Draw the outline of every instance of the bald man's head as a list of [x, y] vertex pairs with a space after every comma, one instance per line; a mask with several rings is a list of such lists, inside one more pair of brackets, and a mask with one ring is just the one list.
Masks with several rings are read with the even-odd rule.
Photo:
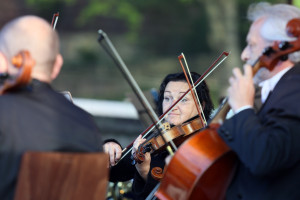
[[22, 50], [28, 50], [33, 58], [37, 62], [33, 69], [32, 76], [34, 78], [41, 79], [45, 81], [50, 81], [51, 74], [56, 61], [59, 54], [59, 40], [56, 32], [52, 30], [52, 28], [48, 22], [41, 18], [34, 16], [24, 16], [16, 19], [10, 22], [4, 26], [0, 33], [0, 51], [10, 59]]

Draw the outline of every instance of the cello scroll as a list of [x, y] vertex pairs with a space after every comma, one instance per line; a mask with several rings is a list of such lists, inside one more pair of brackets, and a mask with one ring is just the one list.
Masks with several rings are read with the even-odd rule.
[[273, 46], [266, 48], [263, 53], [257, 60], [253, 65], [253, 74], [255, 74], [260, 68], [264, 67], [271, 71], [273, 70], [277, 63], [281, 60], [286, 60], [288, 55], [289, 54], [300, 50], [300, 18], [294, 18], [287, 23], [286, 27], [286, 31], [289, 36], [294, 37], [297, 39], [293, 41], [281, 41], [275, 42]]

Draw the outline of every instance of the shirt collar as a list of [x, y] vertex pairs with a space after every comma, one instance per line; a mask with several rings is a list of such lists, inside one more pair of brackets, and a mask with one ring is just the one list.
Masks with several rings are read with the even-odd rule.
[[260, 84], [259, 82], [259, 86], [262, 87], [261, 92], [261, 98], [263, 104], [266, 100], [270, 92], [273, 91], [273, 90], [278, 82], [281, 78], [288, 70], [292, 68], [292, 66], [290, 66], [277, 73], [276, 75], [271, 78], [261, 82]]

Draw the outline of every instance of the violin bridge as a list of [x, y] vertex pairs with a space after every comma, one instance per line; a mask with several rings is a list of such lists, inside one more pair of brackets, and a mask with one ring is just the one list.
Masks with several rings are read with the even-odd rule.
[[164, 122], [166, 123], [162, 123], [162, 124], [159, 128], [162, 133], [163, 133], [171, 129], [171, 127], [169, 123], [170, 122]]

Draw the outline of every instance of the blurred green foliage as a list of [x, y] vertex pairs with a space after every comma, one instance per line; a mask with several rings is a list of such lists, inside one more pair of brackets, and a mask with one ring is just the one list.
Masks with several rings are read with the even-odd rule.
[[[119, 33], [126, 34], [128, 39], [134, 42], [138, 42], [140, 47], [145, 48], [152, 53], [172, 55], [179, 52], [173, 49], [180, 48], [191, 54], [203, 51], [208, 52], [212, 50], [209, 44], [209, 37], [211, 24], [205, 6], [205, 2], [210, 0], [153, 0], [149, 1], [127, 0], [48, 0], [26, 0], [27, 5], [35, 9], [38, 14], [49, 18], [49, 13], [61, 10], [61, 15], [65, 18], [63, 11], [69, 8], [74, 10], [74, 17], [73, 26], [78, 27], [85, 27], [88, 23], [90, 27], [99, 24], [100, 18], [113, 19], [117, 20], [116, 26], [124, 23], [125, 30], [121, 30]], [[239, 21], [237, 25], [241, 31], [239, 33], [242, 39], [241, 44], [243, 48], [245, 35], [249, 24], [245, 23], [246, 10], [251, 3], [260, 2], [259, 0], [235, 0], [238, 9]], [[287, 2], [284, 0], [268, 0], [268, 2], [275, 3]], [[76, 5], [80, 7], [78, 11], [74, 9]], [[218, 0], [215, 5], [218, 6]]]
[[[62, 72], [54, 84], [64, 90], [71, 90], [74, 96], [108, 99], [124, 99], [125, 94], [132, 91], [112, 61], [97, 42], [97, 31], [100, 27], [107, 33], [118, 51], [142, 89], [158, 88], [160, 82], [166, 74], [181, 71], [177, 57], [180, 53], [184, 52], [192, 72], [193, 70], [202, 74], [218, 55], [224, 50], [233, 52], [221, 67], [212, 74], [207, 80], [212, 92], [214, 101], [217, 102], [219, 97], [225, 94], [227, 81], [231, 72], [231, 67], [242, 66], [242, 63], [232, 62], [239, 59], [239, 55], [245, 44], [246, 35], [250, 24], [246, 18], [248, 6], [260, 0], [232, 0], [224, 2], [224, 0], [182, 0], [152, 0], [148, 1], [132, 0], [26, 0], [26, 5], [37, 14], [51, 21], [53, 13], [59, 11], [60, 17], [57, 25], [57, 29], [61, 36], [62, 50], [65, 62]], [[232, 12], [236, 13], [234, 29], [226, 27], [228, 23], [226, 12]], [[229, 38], [236, 38], [236, 44], [228, 46]], [[285, 3], [285, 0], [268, 0], [272, 3]], [[224, 5], [230, 4], [234, 10], [226, 10]], [[208, 10], [207, 5], [214, 6], [214, 11]], [[224, 26], [220, 28], [215, 26]], [[223, 30], [218, 32], [215, 30]]]
[[293, 0], [293, 5], [298, 6], [296, 7], [300, 7], [300, 0]]
[[72, 4], [76, 2], [76, 0], [62, 0], [64, 1], [60, 0], [26, 0], [27, 4], [33, 6], [48, 5], [61, 3]]
[[100, 1], [94, 0], [90, 0], [87, 6], [81, 11], [77, 21], [79, 25], [83, 25], [85, 24], [92, 19], [97, 16], [105, 16], [123, 20], [125, 21], [128, 27], [131, 38], [135, 38], [139, 28], [141, 24], [142, 17], [140, 12], [138, 10], [133, 3], [135, 1], [130, 1], [108, 0], [104, 0]]

